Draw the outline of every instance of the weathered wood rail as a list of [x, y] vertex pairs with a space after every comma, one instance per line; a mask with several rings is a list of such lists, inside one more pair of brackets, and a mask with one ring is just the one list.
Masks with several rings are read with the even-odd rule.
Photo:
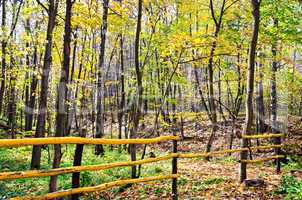
[[[252, 151], [257, 150], [283, 148], [284, 146], [280, 144], [264, 146], [260, 146], [245, 148], [233, 149], [218, 151], [207, 153], [177, 153], [177, 142], [181, 139], [176, 136], [161, 136], [161, 137], [149, 139], [98, 139], [74, 137], [42, 138], [12, 139], [0, 139], [0, 148], [6, 148], [37, 145], [71, 144], [79, 144], [92, 145], [105, 144], [109, 145], [130, 144], [152, 144], [162, 142], [173, 141], [172, 149], [172, 153], [155, 158], [151, 158], [135, 161], [111, 163], [102, 165], [78, 166], [69, 167], [46, 170], [32, 170], [26, 171], [4, 172], [0, 173], [0, 181], [9, 180], [54, 176], [72, 173], [77, 173], [85, 171], [97, 171], [120, 167], [134, 166], [144, 164], [157, 162], [172, 159], [172, 173], [168, 175], [124, 180], [119, 180], [91, 187], [74, 188], [67, 190], [50, 193], [42, 196], [32, 196], [16, 197], [11, 199], [52, 199], [69, 196], [75, 194], [80, 195], [86, 193], [106, 190], [115, 187], [127, 184], [142, 183], [153, 181], [172, 179], [172, 193], [171, 195], [173, 200], [178, 200], [177, 187], [177, 179], [179, 176], [177, 173], [177, 158], [187, 158], [212, 157], [225, 154], [236, 153], [244, 151]], [[273, 160], [278, 160], [285, 156], [281, 155], [275, 155], [271, 157], [252, 160], [242, 160], [238, 162], [244, 162], [248, 164], [258, 163]], [[266, 134], [264, 135], [253, 135], [245, 136], [245, 139], [274, 138], [287, 136], [284, 134]]]
[[82, 172], [85, 171], [97, 171], [120, 167], [134, 166], [144, 164], [157, 162], [172, 159], [172, 172], [170, 175], [149, 177], [144, 178], [121, 180], [111, 182], [92, 187], [74, 188], [67, 190], [55, 192], [40, 196], [32, 196], [16, 197], [11, 199], [52, 199], [64, 197], [77, 194], [78, 195], [91, 192], [106, 190], [118, 186], [129, 184], [172, 179], [172, 196], [174, 200], [178, 199], [177, 192], [177, 176], [178, 178], [177, 169], [177, 142], [180, 138], [176, 136], [162, 136], [157, 138], [145, 139], [97, 139], [91, 138], [69, 137], [32, 138], [18, 139], [4, 139], [0, 140], [0, 148], [6, 148], [27, 146], [40, 145], [70, 144], [97, 145], [101, 144], [106, 145], [136, 144], [152, 144], [162, 142], [173, 141], [173, 151], [174, 153], [159, 157], [135, 161], [111, 163], [102, 165], [78, 166], [45, 170], [35, 170], [11, 172], [4, 172], [0, 173], [0, 181], [7, 180], [11, 180], [25, 178], [32, 178], [54, 176], [65, 174]]
[[152, 144], [161, 142], [165, 141], [178, 140], [180, 139], [176, 136], [163, 136], [159, 137], [150, 139], [98, 139], [92, 138], [70, 137], [56, 137], [40, 138], [36, 138], [14, 139], [1, 139], [0, 142], [0, 148], [7, 147], [19, 147], [23, 146], [42, 145], [66, 144], [76, 144], [97, 145], [102, 145], [100, 144], [109, 145], [134, 144]]

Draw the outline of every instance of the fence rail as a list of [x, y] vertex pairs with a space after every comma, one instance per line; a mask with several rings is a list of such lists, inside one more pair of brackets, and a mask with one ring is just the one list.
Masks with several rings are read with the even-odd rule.
[[98, 139], [92, 138], [70, 137], [57, 137], [41, 138], [37, 138], [15, 139], [1, 139], [0, 142], [0, 148], [19, 147], [23, 146], [42, 145], [66, 144], [76, 144], [97, 145], [111, 145], [132, 144], [151, 144], [172, 140], [179, 140], [179, 137], [175, 136], [163, 136], [159, 137], [150, 139]]
[[178, 154], [178, 158], [189, 158], [210, 157], [216, 156], [224, 154], [234, 153], [238, 153], [243, 151], [247, 151], [262, 150], [276, 148], [281, 148], [285, 146], [283, 145], [270, 145], [268, 146], [259, 146], [247, 148], [233, 149], [219, 151], [215, 151], [207, 153], [194, 153]]
[[89, 187], [85, 187], [72, 189], [56, 192], [50, 193], [42, 196], [38, 196], [34, 197], [35, 196], [29, 196], [12, 198], [11, 200], [25, 200], [29, 199], [36, 200], [41, 200], [52, 199], [69, 196], [77, 194], [81, 194], [94, 192], [107, 190], [111, 188], [128, 184], [141, 183], [153, 181], [165, 180], [170, 179], [176, 179], [180, 176], [176, 174], [172, 174], [174, 175], [159, 176], [143, 178], [133, 179], [120, 180], [107, 183], [96, 186]]
[[274, 156], [263, 158], [252, 160], [242, 160], [239, 162], [243, 162], [248, 164], [259, 163], [272, 160], [283, 158], [286, 156], [282, 155], [277, 155], [275, 156]]
[[[27, 178], [41, 177], [54, 176], [71, 173], [77, 173], [85, 171], [97, 171], [120, 167], [134, 166], [144, 164], [157, 162], [172, 159], [172, 173], [169, 175], [134, 179], [120, 180], [91, 187], [75, 188], [67, 190], [50, 193], [43, 196], [38, 196], [36, 197], [30, 196], [11, 198], [16, 200], [23, 199], [52, 199], [72, 195], [105, 190], [110, 188], [127, 184], [140, 183], [161, 180], [172, 179], [172, 200], [178, 200], [177, 189], [177, 179], [179, 176], [177, 173], [177, 158], [184, 158], [213, 157], [219, 155], [264, 149], [272, 149], [283, 148], [285, 145], [272, 145], [251, 147], [218, 151], [207, 153], [177, 153], [177, 142], [181, 139], [176, 136], [162, 136], [157, 138], [147, 139], [95, 139], [89, 138], [69, 137], [47, 138], [37, 138], [15, 139], [0, 139], [0, 148], [19, 147], [33, 145], [43, 145], [66, 144], [78, 144], [93, 145], [106, 144], [110, 145], [131, 144], [152, 144], [162, 142], [171, 141], [173, 142], [172, 153], [163, 156], [135, 161], [110, 163], [111, 164], [84, 166], [77, 166], [44, 170], [31, 170], [27, 171], [5, 172], [0, 173], [0, 181]], [[273, 138], [280, 137], [285, 137], [285, 134], [267, 134], [263, 135], [252, 135], [244, 136], [244, 139]], [[275, 155], [275, 156], [253, 160], [241, 160], [240, 162], [250, 163], [248, 164], [263, 162], [275, 159], [283, 158], [285, 156], [279, 155]]]
[[0, 173], [0, 180], [11, 180], [25, 178], [44, 177], [51, 176], [55, 176], [65, 174], [81, 172], [86, 171], [98, 171], [110, 169], [119, 167], [123, 167], [139, 165], [144, 164], [157, 162], [172, 159], [170, 158], [177, 157], [177, 156], [176, 156], [172, 154], [168, 155], [155, 158], [151, 158], [142, 160], [125, 162], [119, 162], [103, 165], [78, 166], [69, 167], [52, 169], [48, 170], [34, 170], [26, 171], [6, 172]]
[[242, 138], [245, 139], [261, 139], [276, 138], [282, 138], [286, 137], [286, 134], [264, 134], [262, 135], [242, 135]]
[[163, 156], [135, 161], [123, 162], [118, 162], [105, 165], [101, 165], [79, 166], [69, 167], [46, 170], [34, 170], [26, 171], [4, 172], [0, 173], [0, 180], [11, 180], [25, 178], [43, 177], [52, 176], [87, 171], [98, 171], [105, 170], [113, 168], [122, 167], [132, 166], [151, 163], [167, 160], [174, 158], [192, 158], [211, 157], [220, 155], [225, 154], [234, 153], [238, 153], [242, 151], [259, 150], [269, 149], [274, 148], [281, 148], [285, 145], [270, 145], [268, 146], [262, 146], [247, 148], [235, 149], [219, 151], [216, 151], [208, 153], [173, 153]]
[[[76, 173], [84, 171], [96, 171], [109, 169], [117, 167], [121, 167], [132, 166], [172, 159], [172, 174], [164, 176], [151, 177], [136, 179], [119, 180], [92, 187], [75, 188], [68, 190], [50, 193], [45, 195], [36, 197], [32, 196], [18, 197], [11, 199], [50, 199], [89, 192], [102, 191], [117, 186], [134, 183], [140, 183], [159, 180], [172, 179], [172, 200], [178, 200], [177, 191], [177, 170], [175, 173], [175, 168], [177, 169], [177, 155], [173, 154], [164, 156], [136, 161], [134, 161], [113, 163], [105, 165], [83, 166], [77, 166], [65, 168], [59, 168], [48, 170], [35, 170], [16, 172], [6, 172], [0, 173], [0, 180], [8, 180], [24, 178], [28, 178], [53, 176], [70, 173]], [[173, 152], [177, 153], [177, 142], [180, 138], [176, 136], [162, 136], [157, 138], [145, 139], [99, 139], [91, 138], [69, 137], [34, 138], [18, 139], [0, 139], [0, 148], [20, 147], [24, 146], [43, 145], [68, 144], [98, 145], [102, 144], [107, 145], [136, 144], [151, 144], [168, 141], [173, 141]]]

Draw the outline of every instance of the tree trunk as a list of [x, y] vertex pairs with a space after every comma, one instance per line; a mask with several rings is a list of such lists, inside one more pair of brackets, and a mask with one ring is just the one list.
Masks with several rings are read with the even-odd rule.
[[[29, 79], [31, 74], [31, 79], [30, 86], [27, 82], [26, 85], [26, 93], [25, 112], [25, 131], [32, 131], [33, 119], [34, 110], [36, 93], [37, 81], [36, 74], [35, 76], [35, 71], [37, 68], [37, 48], [38, 47], [34, 46], [34, 51], [32, 57], [32, 61], [30, 61], [30, 59], [31, 55], [29, 54], [26, 55], [26, 61], [27, 67], [31, 67], [32, 71], [31, 73], [26, 73], [26, 79]], [[28, 37], [30, 34], [30, 22], [31, 21], [27, 20], [26, 25], [26, 30]], [[28, 42], [26, 45], [27, 49], [28, 47], [29, 49], [30, 45]]]
[[[292, 85], [295, 81], [295, 75], [297, 60], [297, 52], [298, 51], [294, 50], [293, 57], [293, 63], [292, 67], [291, 76], [290, 85]], [[290, 101], [288, 107], [289, 114], [294, 114], [294, 92], [292, 88], [291, 88], [289, 92], [290, 92], [290, 98], [289, 96]], [[301, 110], [301, 107], [298, 109]], [[299, 114], [301, 113], [299, 110]]]
[[[35, 106], [36, 98], [36, 92], [38, 81], [38, 80], [35, 73], [32, 73], [30, 89], [30, 92], [28, 106], [27, 108], [28, 110], [29, 111], [26, 119], [27, 119], [26, 128], [25, 126], [25, 131], [32, 131], [33, 121], [34, 110]], [[34, 47], [33, 64], [33, 71], [37, 70], [38, 69], [37, 56], [37, 47]]]
[[263, 71], [262, 73], [263, 67], [261, 61], [260, 61], [258, 66], [259, 76], [259, 80], [257, 83], [257, 89], [256, 106], [256, 127], [257, 133], [264, 133], [265, 131], [265, 126], [264, 128], [265, 122], [264, 102], [263, 91]]
[[[29, 72], [27, 71], [25, 75], [25, 104], [24, 108], [25, 120], [25, 131], [29, 131], [29, 117], [31, 112], [32, 112], [29, 108], [30, 91], [30, 87], [28, 82], [29, 78]], [[27, 36], [31, 35], [30, 34], [30, 23], [29, 19], [27, 19], [25, 24], [25, 28]], [[26, 67], [29, 68], [31, 64], [30, 57], [30, 53], [27, 53], [26, 56]], [[30, 43], [28, 42], [26, 42], [26, 48], [28, 48], [30, 47]]]
[[[254, 82], [255, 60], [256, 53], [256, 49], [258, 40], [259, 27], [260, 21], [260, 4], [261, 0], [251, 0], [251, 4], [253, 9], [252, 14], [253, 12], [253, 20], [254, 18], [253, 28], [252, 39], [250, 43], [249, 56], [248, 72], [247, 79], [247, 89], [246, 110], [246, 118], [244, 130], [243, 134], [247, 135], [251, 134], [252, 130], [253, 116], [253, 104]], [[247, 164], [242, 162], [240, 165], [239, 176], [240, 174], [240, 182], [243, 182], [247, 177], [246, 170], [246, 166]], [[242, 160], [246, 160], [248, 155], [246, 151], [242, 151], [240, 155], [240, 159]], [[242, 139], [242, 148], [246, 148], [248, 145], [248, 140], [246, 139]]]
[[125, 99], [125, 84], [124, 67], [124, 52], [123, 47], [124, 49], [123, 40], [123, 34], [121, 34], [120, 37], [120, 75], [121, 93], [121, 99], [118, 106], [119, 109], [118, 114], [118, 138], [121, 139], [122, 137], [122, 131], [123, 117], [124, 113]]
[[[72, 96], [75, 96], [75, 94], [73, 94], [73, 90], [68, 90], [67, 97], [67, 109], [66, 130], [66, 135], [69, 136], [71, 132], [73, 120], [74, 113], [75, 111], [74, 107], [68, 105], [71, 105], [71, 101]], [[73, 79], [75, 72], [75, 65], [77, 56], [77, 38], [78, 40], [77, 31], [74, 35], [74, 43], [72, 57], [72, 65], [70, 77], [69, 82], [70, 85], [72, 85], [74, 81]], [[73, 108], [70, 108], [71, 107]]]
[[[7, 44], [5, 34], [1, 42], [2, 50], [2, 70], [1, 79], [0, 96], [0, 116], [2, 113], [3, 106], [4, 92], [5, 88], [6, 72], [6, 46]], [[6, 19], [6, 0], [2, 0], [2, 22], [1, 24], [3, 33], [5, 33]]]
[[225, 11], [224, 9], [225, 5], [225, 0], [223, 0], [218, 21], [215, 15], [215, 12], [212, 0], [210, 0], [210, 7], [212, 18], [214, 22], [215, 26], [214, 40], [211, 47], [209, 60], [208, 63], [208, 84], [209, 110], [211, 115], [210, 120], [211, 118], [212, 128], [211, 133], [206, 148], [206, 152], [210, 152], [211, 150], [212, 144], [214, 140], [215, 134], [217, 127], [217, 118], [214, 89], [214, 72], [213, 68], [214, 62], [213, 64], [214, 59], [214, 55], [216, 50], [217, 44], [218, 35], [221, 29], [222, 21], [223, 16]]
[[[7, 111], [8, 115], [8, 124], [10, 128], [10, 130], [11, 138], [14, 139], [16, 138], [16, 129], [15, 131], [16, 125], [16, 100], [15, 102], [16, 96], [16, 78], [14, 73], [12, 73], [10, 74], [9, 83], [10, 90], [9, 94]], [[11, 53], [10, 52], [11, 56], [10, 70], [13, 71], [15, 66], [15, 62], [12, 51]]]
[[238, 115], [240, 111], [241, 106], [243, 98], [243, 95], [245, 87], [243, 83], [241, 86], [242, 77], [242, 73], [240, 67], [241, 61], [241, 57], [239, 53], [238, 52], [237, 59], [237, 63], [238, 61], [237, 67], [238, 77], [237, 88], [237, 92], [234, 105], [234, 109], [233, 112], [235, 116], [239, 116]]
[[[142, 0], [138, 0], [138, 13], [136, 30], [135, 45], [135, 70], [136, 74], [137, 90], [137, 95], [135, 98], [136, 100], [133, 105], [132, 112], [132, 124], [130, 132], [130, 138], [134, 139], [135, 138], [137, 137], [137, 133], [139, 125], [140, 115], [141, 115], [142, 101], [143, 90], [142, 81], [142, 72], [140, 68], [140, 61], [139, 57], [140, 53], [139, 51], [140, 45], [141, 22], [142, 18]], [[136, 159], [136, 145], [132, 144], [131, 143], [130, 148], [131, 161], [135, 161]], [[132, 178], [136, 178], [136, 171], [137, 167], [133, 165], [131, 174]]]
[[[104, 94], [104, 80], [105, 74], [103, 73], [105, 70], [105, 55], [106, 39], [107, 27], [107, 23], [109, 4], [109, 0], [104, 0], [103, 3], [103, 10], [102, 23], [100, 52], [99, 59], [99, 63], [97, 71], [97, 104], [96, 129], [96, 138], [102, 138], [104, 135], [104, 104], [103, 100]], [[95, 148], [95, 154], [98, 155], [103, 155], [104, 153], [104, 149], [102, 145], [96, 145]]]
[[[81, 166], [83, 152], [84, 146], [83, 144], [77, 144], [76, 147], [75, 151], [74, 158], [73, 166]], [[77, 172], [72, 174], [72, 188], [79, 188], [80, 186], [80, 172]], [[80, 137], [85, 137], [86, 130], [84, 129], [80, 129], [77, 131], [80, 131]], [[77, 194], [73, 195], [72, 194], [72, 200], [77, 200], [79, 199], [79, 195]]]
[[[44, 58], [44, 62], [42, 70], [42, 75], [41, 86], [40, 99], [37, 123], [37, 126], [35, 136], [37, 138], [42, 137], [44, 136], [46, 120], [47, 104], [48, 85], [49, 79], [49, 73], [51, 68], [52, 60], [52, 52], [53, 36], [53, 32], [55, 25], [55, 21], [57, 13], [57, 9], [59, 1], [55, 0], [49, 0], [48, 17], [48, 22], [46, 36], [46, 41]], [[31, 169], [39, 169], [40, 167], [41, 155], [41, 146], [34, 146], [32, 152]]]
[[[82, 72], [84, 63], [84, 50], [86, 46], [86, 41], [87, 37], [86, 32], [84, 35], [82, 47], [82, 51], [80, 61], [78, 73], [77, 78], [75, 92], [75, 101], [73, 103], [74, 113], [75, 123], [76, 129], [79, 130], [79, 125], [77, 117], [77, 106], [76, 102], [78, 98], [79, 90], [79, 84], [81, 77]], [[84, 74], [84, 81], [85, 79], [85, 72]], [[81, 115], [83, 114], [80, 111]]]
[[[56, 128], [55, 137], [62, 137], [66, 135], [67, 125], [67, 113], [68, 115], [67, 108], [67, 86], [69, 77], [70, 55], [71, 33], [71, 26], [72, 4], [72, 0], [66, 0], [65, 26], [64, 30], [63, 59], [63, 64], [61, 70], [61, 75], [57, 93], [57, 99]], [[61, 149], [61, 145], [54, 145], [54, 151], [53, 168], [59, 168], [61, 160], [62, 154]], [[53, 192], [56, 191], [57, 185], [57, 176], [52, 176], [50, 180], [49, 192]]]
[[[270, 83], [271, 87], [270, 89], [271, 107], [271, 117], [272, 129], [272, 133], [274, 134], [278, 133], [277, 120], [277, 89], [276, 78], [277, 66], [278, 64], [276, 59], [277, 55], [277, 41], [274, 41], [274, 43], [272, 46], [272, 52], [273, 60], [271, 70], [271, 79]], [[281, 166], [280, 159], [276, 159], [276, 169], [277, 173], [279, 173], [281, 169]], [[277, 145], [281, 144], [281, 138], [279, 137], [280, 138], [275, 138], [275, 144]], [[276, 148], [275, 150], [275, 154], [278, 155], [280, 154], [280, 148]], [[274, 19], [274, 26], [278, 27], [278, 20], [276, 19]]]

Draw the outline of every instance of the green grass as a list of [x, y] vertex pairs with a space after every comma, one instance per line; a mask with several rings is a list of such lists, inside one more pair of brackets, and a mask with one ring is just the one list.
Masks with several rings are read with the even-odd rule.
[[[280, 194], [284, 195], [284, 199], [287, 200], [302, 200], [302, 180], [299, 180], [293, 176], [289, 175], [283, 175], [281, 181], [281, 183], [279, 187], [274, 193], [275, 194]], [[291, 159], [289, 159], [289, 163], [285, 165], [282, 166], [283, 171], [285, 172], [289, 172], [292, 170], [301, 170], [302, 168], [302, 163], [298, 161], [295, 161]]]
[[206, 190], [208, 188], [212, 185], [218, 185], [225, 182], [225, 180], [223, 178], [219, 177], [210, 177], [202, 181], [194, 181], [192, 185], [192, 191], [195, 192]]
[[281, 194], [285, 195], [285, 200], [302, 200], [302, 180], [300, 180], [298, 181], [295, 177], [286, 175], [282, 177], [281, 184], [275, 193], [277, 194]]
[[291, 171], [292, 170], [301, 170], [302, 168], [302, 162], [296, 161], [292, 160], [294, 159], [289, 158], [289, 162], [288, 164], [284, 164], [282, 167], [283, 170], [287, 172]]
[[207, 179], [202, 182], [206, 185], [208, 185], [219, 184], [224, 182], [225, 180], [223, 178], [219, 177], [212, 177], [211, 179], [211, 177]]
[[225, 156], [217, 160], [218, 163], [227, 164], [233, 164], [238, 163], [238, 160], [232, 156]]
[[[32, 195], [40, 195], [48, 192], [49, 177], [43, 178], [35, 178], [23, 179], [8, 181], [0, 181], [0, 200], [17, 196]], [[15, 148], [9, 149], [0, 149], [0, 172], [13, 171], [25, 171], [30, 169], [31, 152], [32, 148], [30, 147], [24, 147], [16, 149]], [[117, 180], [130, 178], [130, 167], [123, 167], [117, 168], [94, 172], [81, 172], [81, 187], [97, 185]], [[126, 151], [119, 153], [118, 150], [114, 150], [110, 151], [109, 147], [105, 149], [107, 153], [102, 157], [94, 156], [94, 147], [86, 145], [84, 148], [82, 166], [89, 165], [106, 164], [116, 162], [129, 161], [129, 156]], [[169, 160], [168, 162], [163, 162], [147, 164], [142, 166], [142, 177], [151, 176], [155, 176], [161, 174], [169, 174], [171, 171], [171, 164]], [[74, 153], [75, 145], [62, 146], [63, 155], [61, 167], [65, 167], [72, 166]], [[58, 190], [68, 189], [71, 188], [71, 174], [66, 174], [58, 176]], [[53, 155], [49, 155], [48, 150], [44, 149], [42, 152], [42, 156], [41, 169], [51, 169], [51, 159]], [[118, 192], [120, 188], [113, 188], [112, 192]], [[52, 147], [49, 152], [53, 152]]]

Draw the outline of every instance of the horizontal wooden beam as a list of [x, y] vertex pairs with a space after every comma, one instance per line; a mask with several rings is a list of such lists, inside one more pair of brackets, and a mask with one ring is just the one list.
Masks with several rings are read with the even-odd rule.
[[217, 156], [219, 155], [232, 153], [236, 153], [244, 151], [250, 151], [263, 149], [262, 150], [266, 149], [279, 148], [281, 148], [285, 146], [283, 145], [270, 145], [268, 146], [258, 146], [247, 148], [233, 149], [227, 150], [217, 151], [206, 153], [194, 153], [178, 154], [178, 158], [190, 158], [207, 157]]
[[24, 171], [6, 172], [0, 173], [0, 180], [11, 180], [25, 178], [44, 177], [53, 176], [72, 173], [78, 172], [89, 171], [98, 171], [103, 170], [120, 167], [132, 166], [156, 162], [170, 159], [177, 156], [174, 154], [170, 154], [168, 155], [155, 158], [151, 158], [142, 160], [125, 162], [119, 162], [103, 165], [80, 166], [69, 167], [63, 168], [59, 168], [47, 170], [36, 170]]
[[286, 137], [286, 134], [265, 134], [261, 135], [242, 135], [242, 138], [245, 139], [262, 139], [273, 138]]
[[47, 170], [34, 170], [26, 171], [4, 172], [0, 173], [0, 181], [7, 180], [11, 180], [23, 178], [45, 177], [65, 174], [78, 172], [89, 171], [98, 171], [103, 170], [120, 167], [124, 167], [137, 165], [151, 163], [170, 159], [175, 157], [180, 158], [190, 158], [207, 157], [218, 156], [224, 154], [235, 153], [252, 150], [262, 149], [281, 148], [285, 145], [270, 145], [268, 146], [262, 146], [247, 148], [236, 149], [217, 151], [212, 152], [208, 153], [189, 153], [185, 154], [177, 153], [172, 153], [168, 155], [155, 158], [151, 158], [142, 160], [125, 162], [119, 162], [103, 165], [79, 166], [70, 167], [53, 169]]
[[153, 181], [157, 181], [169, 179], [177, 178], [180, 176], [177, 174], [172, 174], [174, 175], [158, 176], [144, 178], [120, 180], [108, 183], [102, 184], [97, 186], [78, 188], [72, 189], [51, 193], [41, 196], [35, 196], [37, 197], [29, 196], [21, 197], [11, 198], [11, 200], [30, 200], [28, 199], [35, 200], [45, 200], [59, 198], [69, 196], [76, 194], [82, 195], [80, 194], [95, 192], [99, 191], [103, 191], [111, 188], [128, 184], [141, 183]]
[[179, 158], [190, 158], [207, 157], [216, 156], [222, 154], [233, 153], [240, 152], [243, 150], [241, 149], [231, 149], [233, 150], [228, 150], [218, 151], [207, 153], [188, 153], [180, 154], [179, 152], [178, 157]]
[[284, 156], [282, 155], [278, 155], [276, 156], [275, 156], [263, 158], [252, 160], [242, 160], [239, 162], [243, 162], [248, 164], [261, 163], [263, 162], [272, 160], [280, 158], [284, 158]]
[[70, 137], [56, 137], [40, 138], [36, 138], [14, 139], [1, 139], [0, 142], [0, 147], [6, 147], [4, 148], [13, 147], [17, 147], [33, 145], [42, 145], [63, 144], [88, 144], [92, 145], [107, 144], [115, 145], [126, 144], [149, 144], [172, 140], [179, 140], [179, 137], [175, 136], [162, 136], [160, 137], [148, 139], [98, 139], [92, 138]]

